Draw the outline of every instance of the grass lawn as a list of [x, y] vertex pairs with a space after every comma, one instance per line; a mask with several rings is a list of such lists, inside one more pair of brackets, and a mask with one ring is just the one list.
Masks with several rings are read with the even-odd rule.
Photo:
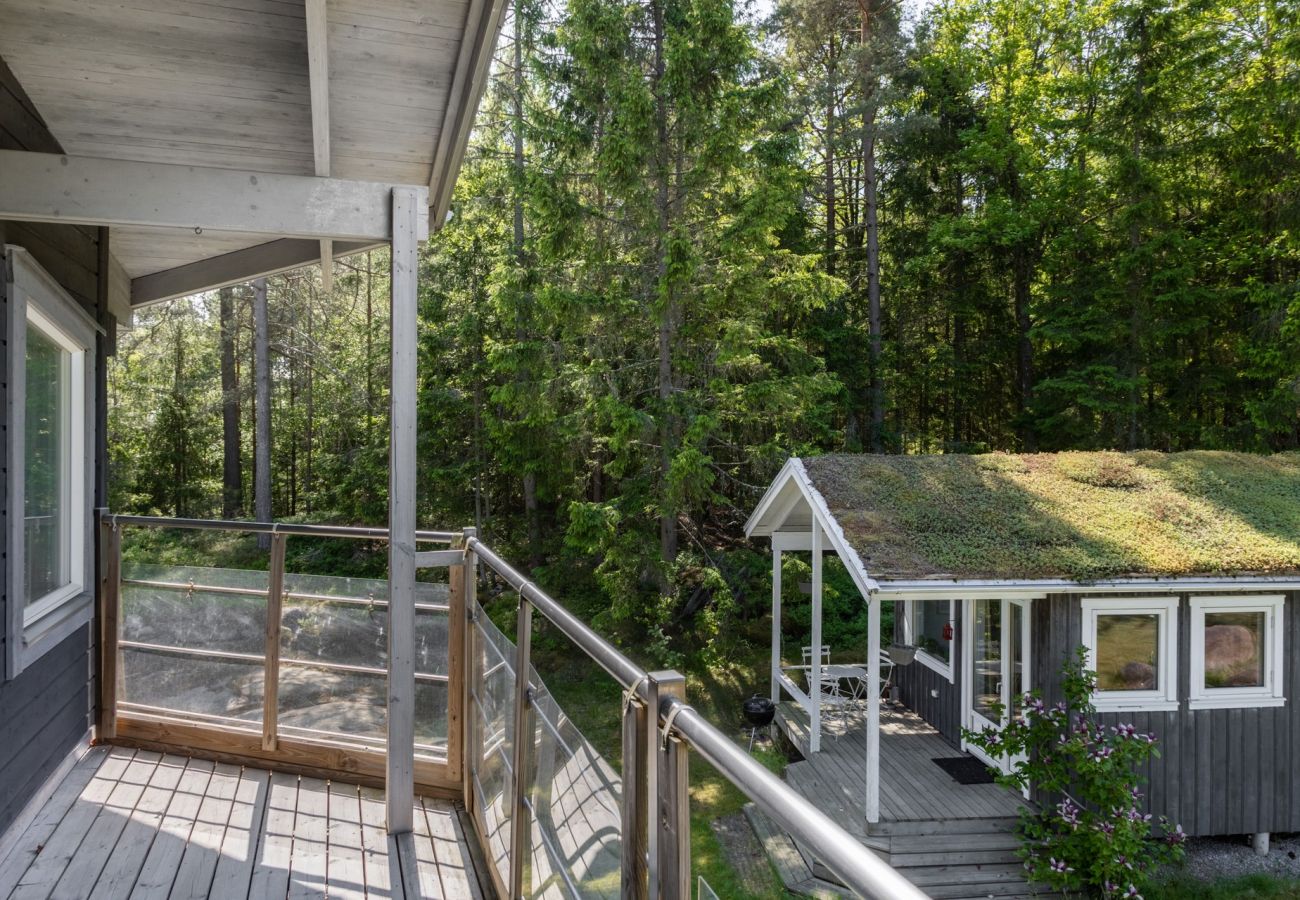
[[1184, 876], [1176, 877], [1159, 885], [1153, 886], [1144, 892], [1145, 900], [1300, 900], [1300, 879], [1264, 874], [1257, 874], [1211, 882], [1203, 882]]

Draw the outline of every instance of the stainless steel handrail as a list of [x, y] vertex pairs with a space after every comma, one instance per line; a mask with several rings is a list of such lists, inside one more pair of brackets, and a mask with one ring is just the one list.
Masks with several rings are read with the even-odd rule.
[[[857, 894], [872, 900], [926, 900], [926, 895], [882, 859], [755, 760], [687, 704], [671, 695], [662, 697], [657, 711], [660, 724], [698, 753], [788, 833], [813, 849], [819, 860]], [[465, 539], [465, 549], [487, 565], [621, 685], [647, 702], [651, 696], [649, 675], [472, 534]]]
[[[163, 528], [178, 528], [192, 530], [215, 530], [265, 534], [277, 533], [287, 535], [344, 538], [371, 540], [388, 540], [388, 529], [380, 527], [320, 525], [298, 523], [242, 521], [238, 520], [212, 520], [115, 514], [107, 513], [104, 518], [111, 524]], [[416, 534], [416, 541], [424, 543], [450, 544], [461, 537], [459, 533], [447, 531], [418, 530]]]

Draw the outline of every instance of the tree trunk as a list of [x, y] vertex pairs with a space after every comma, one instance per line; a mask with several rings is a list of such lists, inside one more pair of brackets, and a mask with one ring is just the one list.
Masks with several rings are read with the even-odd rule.
[[[513, 156], [515, 183], [512, 193], [513, 215], [513, 251], [516, 263], [522, 274], [527, 265], [525, 244], [524, 213], [522, 194], [525, 181], [524, 122], [523, 94], [524, 90], [523, 57], [524, 30], [522, 5], [516, 0], [514, 14], [514, 61], [512, 106]], [[530, 565], [536, 567], [542, 563], [541, 531], [536, 487], [537, 483], [534, 461], [527, 460], [522, 478], [522, 489], [529, 548]], [[516, 341], [522, 346], [532, 339], [532, 307], [531, 284], [524, 289], [517, 315]], [[526, 386], [533, 378], [527, 364], [519, 367], [518, 380]]]
[[239, 389], [236, 367], [236, 336], [237, 328], [233, 288], [226, 287], [219, 290], [220, 318], [220, 366], [222, 390], [223, 450], [223, 495], [222, 518], [233, 519], [243, 516], [242, 466]]
[[[269, 329], [267, 303], [267, 285], [265, 277], [253, 281], [254, 344], [254, 376], [256, 397], [255, 410], [255, 455], [254, 490], [255, 520], [268, 523], [272, 518], [271, 489], [271, 382], [269, 366]], [[258, 535], [258, 546], [262, 549], [270, 549], [270, 535]]]
[[[676, 446], [676, 426], [672, 406], [675, 401], [674, 392], [673, 348], [676, 338], [676, 294], [669, 278], [668, 265], [670, 214], [669, 183], [669, 144], [667, 104], [664, 94], [665, 60], [664, 54], [665, 24], [662, 2], [656, 0], [653, 4], [654, 36], [654, 66], [653, 85], [656, 131], [655, 166], [656, 194], [655, 205], [657, 220], [655, 285], [658, 304], [658, 398], [660, 403], [659, 430], [660, 449], [659, 520], [661, 560], [665, 567], [674, 564], [678, 549], [677, 509], [669, 502], [669, 477]], [[661, 590], [669, 587], [666, 576], [661, 576]]]
[[[870, 433], [869, 447], [873, 453], [883, 452], [884, 396], [882, 370], [882, 348], [879, 261], [877, 182], [878, 178], [875, 155], [875, 120], [876, 116], [874, 75], [864, 78], [864, 103], [862, 143], [864, 198], [863, 218], [866, 241], [866, 264], [870, 352], [870, 384], [869, 389]], [[864, 50], [870, 39], [870, 17], [866, 5], [862, 5], [861, 39]], [[865, 76], [867, 63], [864, 58], [862, 62]]]

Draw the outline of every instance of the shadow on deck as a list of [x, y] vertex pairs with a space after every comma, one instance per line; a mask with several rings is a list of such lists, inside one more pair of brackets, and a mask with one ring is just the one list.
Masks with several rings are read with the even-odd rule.
[[457, 810], [448, 802], [416, 798], [414, 834], [387, 836], [383, 791], [366, 787], [141, 750], [95, 747], [84, 754], [0, 865], [0, 897], [23, 898], [70, 897], [115, 898], [215, 897], [236, 899], [273, 897], [388, 898], [481, 898], [483, 894]]

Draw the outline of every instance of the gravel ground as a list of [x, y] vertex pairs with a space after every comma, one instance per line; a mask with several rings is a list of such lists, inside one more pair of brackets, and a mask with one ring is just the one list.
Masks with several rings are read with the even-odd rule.
[[1179, 870], [1199, 880], [1211, 881], [1260, 873], [1289, 876], [1300, 878], [1300, 835], [1273, 835], [1268, 856], [1257, 856], [1251, 847], [1249, 837], [1218, 839], [1199, 838], [1188, 840], [1185, 863]]

